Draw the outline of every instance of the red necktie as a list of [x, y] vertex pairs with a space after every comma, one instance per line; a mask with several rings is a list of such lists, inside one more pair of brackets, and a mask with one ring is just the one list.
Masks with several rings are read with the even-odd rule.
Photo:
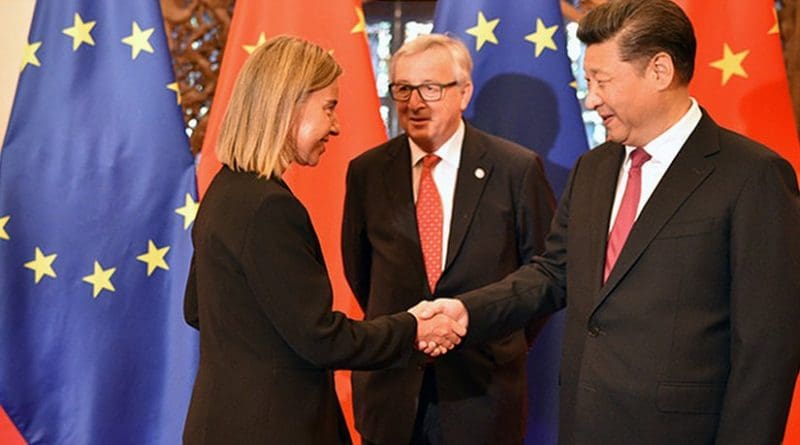
[[422, 171], [419, 185], [416, 209], [418, 229], [428, 282], [432, 293], [441, 274], [442, 262], [442, 237], [443, 215], [442, 204], [440, 196], [431, 172], [441, 159], [435, 155], [428, 154], [422, 160]]
[[641, 192], [641, 166], [646, 162], [652, 158], [643, 148], [639, 147], [634, 150], [631, 154], [631, 164], [628, 173], [627, 183], [617, 215], [608, 240], [605, 263], [603, 283], [605, 283], [618, 258], [621, 251], [627, 239], [636, 218], [637, 210], [639, 205]]

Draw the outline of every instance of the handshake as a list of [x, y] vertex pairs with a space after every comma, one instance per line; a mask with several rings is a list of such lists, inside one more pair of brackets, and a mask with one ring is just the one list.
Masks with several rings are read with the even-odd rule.
[[417, 319], [417, 330], [416, 345], [419, 350], [433, 357], [445, 354], [461, 342], [461, 338], [466, 335], [469, 319], [468, 313], [462, 302], [457, 299], [442, 298], [432, 301], [425, 300], [407, 310]]

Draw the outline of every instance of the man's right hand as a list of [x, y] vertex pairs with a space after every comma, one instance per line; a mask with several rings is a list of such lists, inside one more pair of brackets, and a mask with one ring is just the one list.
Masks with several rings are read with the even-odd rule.
[[[417, 345], [418, 349], [432, 356], [437, 356], [447, 352], [460, 342], [460, 338], [466, 334], [469, 318], [468, 313], [462, 302], [456, 299], [441, 298], [433, 301], [424, 300], [409, 310], [418, 320], [418, 330]], [[435, 321], [441, 317], [447, 318], [449, 322], [455, 324], [451, 326], [458, 335], [458, 338], [456, 342], [449, 341], [443, 345], [440, 341], [432, 337], [428, 337], [420, 336], [420, 324], [429, 321]]]

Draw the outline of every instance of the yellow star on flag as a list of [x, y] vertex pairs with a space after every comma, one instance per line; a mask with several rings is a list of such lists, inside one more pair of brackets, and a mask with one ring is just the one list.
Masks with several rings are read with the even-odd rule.
[[365, 17], [363, 11], [363, 9], [359, 7], [355, 7], [355, 11], [358, 19], [358, 22], [353, 27], [350, 31], [351, 34], [355, 34], [363, 32], [366, 30], [366, 26]]
[[154, 53], [154, 49], [149, 42], [149, 37], [154, 33], [154, 28], [149, 28], [144, 30], [140, 29], [138, 24], [135, 20], [132, 24], [132, 34], [122, 39], [123, 43], [131, 46], [131, 54], [132, 60], [136, 59], [141, 51], [144, 51], [150, 53]]
[[148, 240], [148, 250], [147, 252], [136, 257], [138, 260], [147, 264], [147, 276], [150, 276], [156, 268], [161, 268], [165, 270], [169, 270], [169, 267], [164, 257], [171, 247], [167, 246], [160, 248], [157, 247], [152, 240]]
[[710, 63], [711, 67], [718, 69], [722, 71], [722, 79], [721, 83], [724, 87], [733, 75], [737, 75], [744, 78], [749, 77], [742, 65], [743, 61], [749, 55], [749, 50], [745, 50], [734, 54], [726, 42], [723, 48], [723, 58], [714, 62]]
[[172, 82], [174, 83], [167, 84], [166, 87], [167, 89], [172, 91], [176, 93], [176, 97], [177, 103], [179, 106], [181, 103], [181, 98], [179, 86], [178, 82]]
[[6, 240], [10, 240], [10, 237], [8, 233], [5, 228], [5, 227], [10, 219], [10, 215], [5, 215], [7, 216], [0, 217], [0, 239]]
[[480, 51], [483, 45], [488, 41], [496, 45], [499, 43], [494, 33], [494, 30], [499, 23], [500, 19], [499, 18], [487, 21], [482, 11], [478, 11], [478, 22], [475, 26], [466, 30], [465, 32], [476, 37], [476, 50]]
[[174, 212], [184, 217], [184, 229], [186, 230], [192, 223], [195, 219], [199, 205], [199, 203], [193, 200], [192, 196], [188, 193], [186, 193], [184, 206], [176, 209]]
[[548, 27], [545, 26], [541, 18], [537, 18], [536, 27], [536, 31], [525, 36], [525, 40], [532, 42], [535, 46], [535, 57], [539, 57], [544, 50], [545, 49], [550, 49], [557, 52], [557, 47], [554, 41], [553, 37], [559, 26], [555, 25]]
[[259, 35], [257, 42], [253, 45], [243, 45], [244, 50], [249, 54], [252, 54], [253, 51], [267, 41], [264, 33], [262, 31]]
[[28, 64], [38, 67], [42, 66], [36, 54], [37, 50], [42, 46], [42, 42], [35, 42], [26, 44], [24, 51], [23, 59], [20, 68], [20, 73], [25, 69]]
[[115, 293], [115, 289], [111, 281], [111, 276], [116, 272], [116, 268], [103, 269], [99, 262], [95, 260], [94, 265], [94, 272], [90, 275], [83, 277], [83, 281], [93, 285], [93, 298], [96, 298], [102, 290], [107, 290]]
[[776, 34], [780, 34], [780, 29], [779, 22], [777, 14], [777, 12], [773, 7], [773, 10], [772, 10], [775, 22], [768, 32], [768, 35]]
[[40, 248], [36, 246], [35, 251], [35, 255], [34, 259], [24, 264], [24, 267], [34, 271], [35, 275], [35, 284], [38, 284], [45, 275], [56, 279], [56, 274], [52, 268], [52, 264], [57, 257], [57, 254], [44, 255]]
[[95, 25], [97, 21], [84, 22], [79, 14], [75, 12], [74, 17], [74, 22], [72, 27], [64, 28], [62, 33], [73, 38], [73, 51], [76, 51], [83, 42], [94, 47], [95, 43], [91, 35], [91, 31]]

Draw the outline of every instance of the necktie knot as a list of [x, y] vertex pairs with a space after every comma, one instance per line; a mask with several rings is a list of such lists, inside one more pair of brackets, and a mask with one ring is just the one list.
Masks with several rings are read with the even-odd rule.
[[637, 147], [630, 155], [631, 161], [631, 168], [636, 169], [641, 168], [641, 166], [653, 157], [648, 153], [641, 147]]
[[422, 160], [424, 170], [425, 169], [433, 169], [441, 160], [441, 158], [437, 156], [432, 154], [429, 154], [424, 156]]

